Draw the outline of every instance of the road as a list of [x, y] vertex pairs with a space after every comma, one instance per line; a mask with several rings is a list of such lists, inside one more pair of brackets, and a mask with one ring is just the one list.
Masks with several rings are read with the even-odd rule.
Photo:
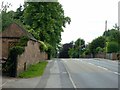
[[[118, 68], [118, 63], [117, 61], [113, 61], [100, 59], [56, 59], [49, 61], [49, 62], [47, 66], [43, 76], [41, 77], [34, 78], [28, 79], [18, 79], [12, 80], [4, 84], [4, 82], [2, 87], [4, 88], [118, 88], [118, 75], [119, 77]], [[109, 90], [111, 89], [108, 89]]]

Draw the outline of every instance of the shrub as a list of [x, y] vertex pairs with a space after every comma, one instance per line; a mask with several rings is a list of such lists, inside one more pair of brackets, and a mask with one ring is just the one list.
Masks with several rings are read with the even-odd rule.
[[22, 36], [20, 39], [20, 40], [17, 45], [18, 46], [22, 46], [23, 47], [27, 46], [27, 43], [29, 39], [27, 36]]
[[104, 51], [103, 48], [99, 47], [96, 48], [96, 53], [99, 53]]
[[118, 44], [117, 42], [109, 42], [107, 46], [107, 52], [109, 53], [113, 53], [114, 51], [114, 53], [118, 52], [119, 49]]
[[39, 48], [41, 51], [45, 51], [49, 49], [48, 48], [46, 44], [47, 43], [45, 43], [41, 41], [39, 41], [40, 45]]
[[18, 46], [14, 46], [16, 47], [12, 47], [9, 51], [9, 54], [8, 59], [6, 63], [2, 65], [3, 71], [7, 72], [11, 75], [9, 76], [16, 76], [15, 73], [16, 75], [15, 71], [16, 72], [17, 58], [17, 56], [22, 54], [24, 51], [24, 47]]
[[20, 55], [24, 52], [25, 48], [23, 47], [27, 46], [27, 41], [28, 43], [29, 38], [25, 36], [23, 36], [22, 38], [21, 36], [19, 43], [18, 41], [17, 45], [11, 48], [10, 48], [7, 62], [4, 64], [2, 66], [3, 70], [2, 68], [3, 72], [7, 72], [11, 75], [9, 76], [16, 76], [16, 72], [17, 60], [18, 55]]

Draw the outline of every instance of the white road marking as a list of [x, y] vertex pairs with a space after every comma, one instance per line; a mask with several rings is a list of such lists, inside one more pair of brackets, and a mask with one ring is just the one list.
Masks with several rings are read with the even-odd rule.
[[115, 74], [120, 75], [120, 73], [116, 72], [114, 72], [110, 70], [107, 68], [100, 66], [95, 65], [95, 64], [84, 61], [85, 62], [91, 65], [93, 65], [103, 69], [111, 72]]
[[63, 72], [61, 73], [66, 74], [68, 72]]
[[98, 67], [108, 71], [111, 71], [106, 68], [100, 66], [96, 66]]
[[[72, 79], [72, 78], [66, 66], [64, 65], [68, 74], [70, 80], [72, 84], [75, 89], [76, 90], [78, 90], [75, 88], [77, 88], [73, 80]], [[63, 62], [63, 64], [64, 64], [64, 63]]]
[[120, 73], [116, 72], [112, 72], [115, 74], [120, 75]]

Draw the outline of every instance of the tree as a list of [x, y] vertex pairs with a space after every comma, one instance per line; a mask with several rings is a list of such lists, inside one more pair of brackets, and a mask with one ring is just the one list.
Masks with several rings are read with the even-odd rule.
[[71, 43], [67, 43], [63, 45], [61, 51], [60, 49], [59, 57], [62, 58], [68, 58], [73, 56], [70, 56], [70, 51], [69, 51], [73, 46], [73, 44]]
[[73, 41], [74, 45], [69, 49], [68, 53], [70, 58], [71, 57], [76, 57], [77, 58], [81, 56], [79, 55], [83, 55], [82, 54], [84, 50], [83, 50], [85, 47], [85, 41], [83, 39], [79, 38], [74, 42]]
[[100, 53], [104, 51], [104, 48], [98, 47], [96, 49], [96, 53]]
[[[109, 52], [110, 49], [110, 53], [112, 51], [115, 52], [116, 50], [114, 51], [114, 50], [111, 50], [112, 49], [112, 46], [115, 46], [115, 43], [116, 43], [117, 47], [115, 49], [117, 48], [118, 50], [117, 50], [119, 53], [120, 49], [118, 47], [120, 47], [120, 32], [119, 29], [117, 25], [113, 26], [113, 28], [109, 30], [104, 32], [103, 36], [105, 36], [106, 37], [106, 40], [109, 45], [108, 46], [109, 49], [108, 52]], [[111, 42], [111, 43], [110, 43]], [[110, 48], [111, 48], [111, 49]]]
[[7, 26], [13, 22], [14, 11], [8, 11], [10, 12], [7, 11], [8, 9], [11, 5], [12, 4], [6, 3], [5, 6], [3, 1], [1, 6], [2, 8], [1, 9], [0, 16], [1, 18], [0, 23], [2, 26], [2, 30], [0, 31], [3, 31]]
[[24, 24], [25, 24], [23, 18], [24, 9], [21, 7], [24, 7], [20, 5], [17, 9], [14, 16], [14, 19], [16, 19], [23, 23]]
[[72, 58], [74, 57], [74, 52], [75, 54], [74, 49], [75, 48], [70, 48], [68, 52], [69, 57]]
[[118, 43], [116, 42], [109, 42], [107, 46], [107, 52], [110, 53], [114, 53], [112, 52], [117, 53], [120, 48], [118, 47]]
[[80, 56], [82, 53], [82, 51], [85, 46], [85, 41], [82, 39], [78, 38], [75, 42], [75, 47], [74, 45], [75, 49], [75, 52], [77, 52], [76, 55], [76, 57], [80, 57]]
[[23, 14], [24, 18], [24, 22], [27, 26], [28, 24], [30, 28], [29, 27], [29, 32], [31, 32], [35, 38], [42, 41], [50, 44], [53, 48], [53, 55], [55, 55], [56, 51], [56, 47], [57, 49], [59, 45], [61, 40], [61, 32], [63, 32], [63, 27], [65, 27], [65, 24], [68, 23], [70, 24], [70, 20], [71, 21], [69, 17], [65, 17], [64, 15], [64, 11], [61, 4], [58, 2], [46, 2], [48, 3], [44, 2], [27, 2], [25, 6], [24, 12]]
[[104, 48], [106, 44], [105, 40], [106, 42], [105, 37], [101, 36], [95, 39], [91, 42], [89, 47], [90, 51], [93, 55], [93, 57], [94, 57], [96, 53], [96, 49], [97, 47]]

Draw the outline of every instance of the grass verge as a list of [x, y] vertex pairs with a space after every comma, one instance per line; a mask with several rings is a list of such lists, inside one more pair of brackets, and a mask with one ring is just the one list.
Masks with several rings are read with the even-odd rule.
[[47, 61], [43, 61], [41, 62], [40, 62], [36, 64], [30, 65], [30, 67], [25, 71], [20, 74], [19, 77], [24, 78], [30, 78], [40, 76], [44, 73], [45, 68], [48, 62]]

